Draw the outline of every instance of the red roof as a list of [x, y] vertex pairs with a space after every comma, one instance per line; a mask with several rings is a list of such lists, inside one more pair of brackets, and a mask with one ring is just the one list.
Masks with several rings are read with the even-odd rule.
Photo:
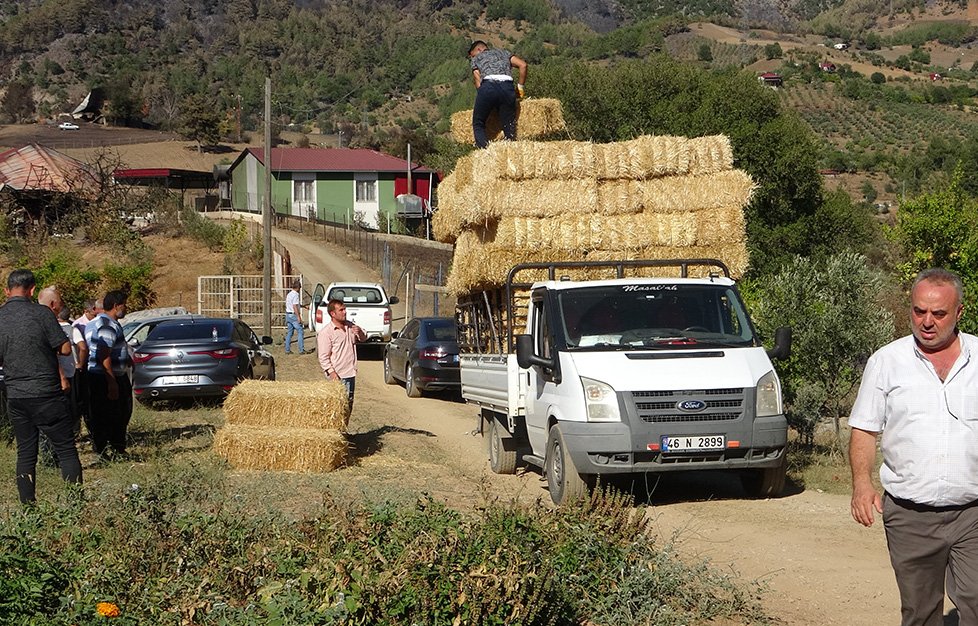
[[[317, 148], [271, 148], [272, 171], [357, 172], [406, 172], [408, 161], [368, 149], [335, 148], [331, 149]], [[260, 163], [264, 164], [264, 148], [252, 147], [240, 156], [238, 161], [247, 153], [253, 155]], [[412, 163], [414, 173], [434, 173], [434, 170]]]

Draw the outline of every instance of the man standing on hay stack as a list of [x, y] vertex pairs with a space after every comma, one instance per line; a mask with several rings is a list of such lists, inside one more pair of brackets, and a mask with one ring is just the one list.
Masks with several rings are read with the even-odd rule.
[[342, 300], [332, 299], [326, 304], [331, 323], [323, 326], [317, 335], [318, 358], [325, 376], [329, 380], [341, 380], [346, 388], [349, 402], [348, 408], [352, 412], [357, 370], [356, 342], [366, 341], [366, 334], [359, 326], [346, 320], [346, 307]]
[[[478, 40], [471, 44], [468, 54], [477, 93], [473, 111], [473, 130], [476, 146], [483, 149], [487, 146], [486, 123], [491, 113], [496, 110], [506, 140], [516, 140], [516, 101], [524, 97], [524, 86], [527, 76], [527, 64], [524, 60], [504, 49], [490, 49], [484, 41]], [[514, 88], [511, 68], [517, 68], [519, 72], [519, 81]]]

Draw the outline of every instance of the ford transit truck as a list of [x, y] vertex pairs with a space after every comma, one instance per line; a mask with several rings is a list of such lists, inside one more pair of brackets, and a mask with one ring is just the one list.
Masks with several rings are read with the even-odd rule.
[[697, 470], [739, 471], [745, 490], [754, 497], [776, 496], [785, 484], [787, 430], [780, 381], [770, 359], [788, 357], [792, 332], [786, 327], [777, 329], [774, 348], [766, 352], [726, 266], [717, 259], [527, 263], [513, 266], [501, 288], [467, 294], [458, 299], [462, 398], [479, 408], [479, 429], [487, 441], [489, 465], [496, 474], [514, 473], [519, 461], [541, 468], [554, 504], [585, 495], [597, 482], [623, 476]]

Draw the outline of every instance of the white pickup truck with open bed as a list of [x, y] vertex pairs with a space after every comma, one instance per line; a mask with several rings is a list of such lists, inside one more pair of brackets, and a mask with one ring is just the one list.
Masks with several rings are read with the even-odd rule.
[[375, 283], [335, 282], [324, 288], [321, 283], [316, 285], [312, 295], [310, 322], [310, 328], [317, 332], [326, 324], [330, 323], [327, 307], [329, 301], [335, 299], [343, 301], [347, 310], [347, 319], [362, 328], [367, 336], [367, 343], [388, 343], [391, 339], [391, 328], [392, 314], [390, 306], [399, 302], [396, 296], [388, 296], [382, 285]]

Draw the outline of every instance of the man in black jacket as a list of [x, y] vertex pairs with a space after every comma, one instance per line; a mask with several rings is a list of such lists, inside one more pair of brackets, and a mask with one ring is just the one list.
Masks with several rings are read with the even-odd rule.
[[32, 298], [35, 288], [35, 279], [31, 270], [17, 269], [9, 275], [5, 292], [8, 300], [0, 307], [0, 361], [3, 365], [9, 415], [17, 445], [16, 481], [21, 503], [34, 503], [39, 433], [43, 432], [53, 445], [64, 481], [81, 484], [82, 471], [75, 442], [73, 424], [62, 388], [62, 377], [59, 372], [57, 355], [71, 355], [71, 347], [54, 314], [49, 308], [33, 302]]

